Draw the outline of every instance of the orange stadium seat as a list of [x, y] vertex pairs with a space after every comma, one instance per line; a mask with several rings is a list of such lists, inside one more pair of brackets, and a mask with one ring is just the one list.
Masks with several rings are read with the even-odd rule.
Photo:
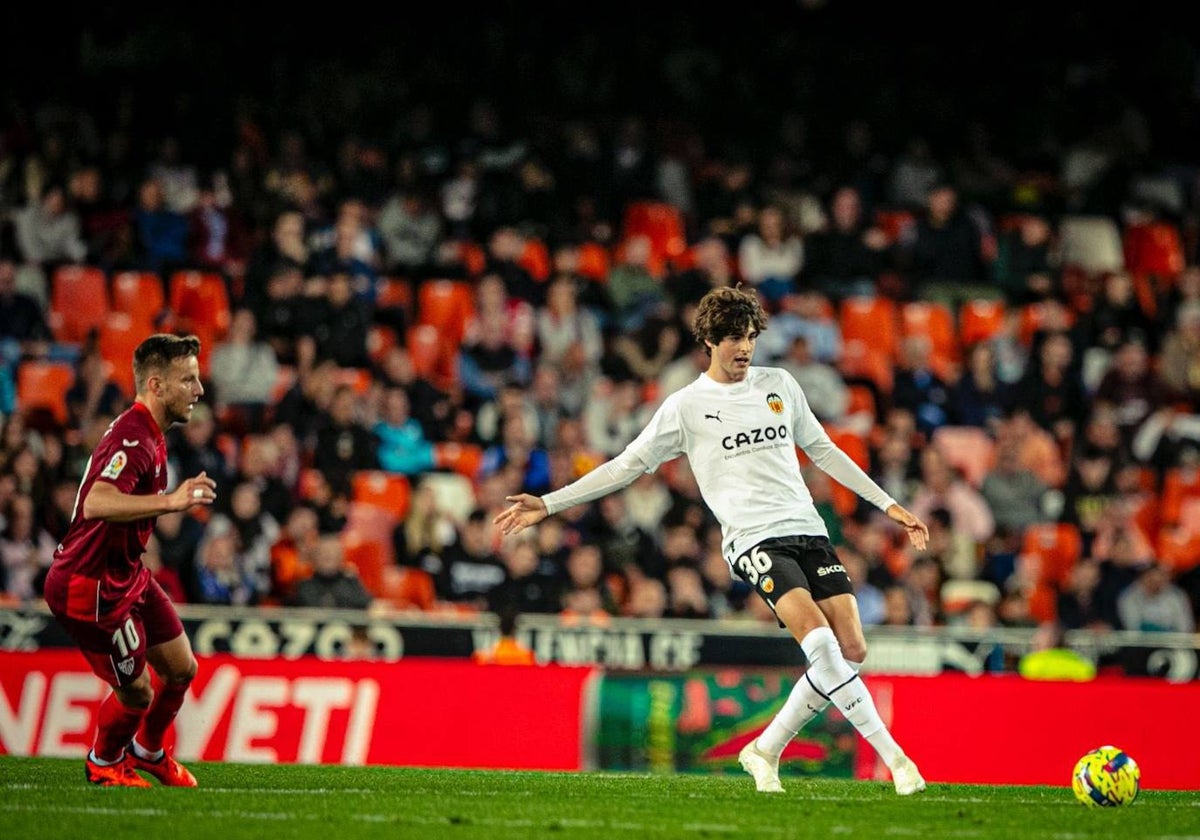
[[939, 374], [943, 376], [952, 368], [961, 362], [962, 354], [954, 316], [949, 306], [943, 303], [927, 301], [908, 301], [899, 306], [900, 330], [901, 336], [905, 338], [916, 335], [928, 336], [932, 346], [932, 364]]
[[452, 442], [439, 442], [434, 445], [435, 462], [437, 467], [451, 470], [475, 482], [478, 477], [483, 457], [483, 451], [481, 447], [475, 444]]
[[877, 296], [851, 296], [842, 300], [838, 308], [838, 321], [844, 341], [861, 340], [870, 348], [885, 353], [890, 360], [896, 360], [898, 351], [898, 312], [896, 302], [889, 298]]
[[231, 318], [230, 303], [225, 281], [219, 274], [193, 271], [179, 271], [172, 274], [169, 283], [169, 305], [173, 331], [183, 334], [195, 334], [201, 341], [200, 365], [202, 374], [207, 375], [208, 364], [213, 346], [227, 336]]
[[138, 344], [146, 338], [151, 328], [144, 324], [136, 321], [127, 313], [114, 313], [100, 329], [97, 346], [102, 357], [108, 364], [110, 377], [120, 386], [127, 397], [132, 399], [136, 391], [132, 363], [133, 355]]
[[1160, 220], [1141, 224], [1130, 224], [1123, 232], [1122, 243], [1126, 266], [1131, 273], [1148, 275], [1167, 280], [1173, 280], [1183, 271], [1186, 262], [1184, 246], [1179, 228], [1170, 222]]
[[1200, 498], [1200, 469], [1185, 467], [1174, 467], [1167, 470], [1164, 476], [1160, 513], [1162, 523], [1175, 526], [1181, 522], [1185, 503], [1189, 500]]
[[433, 608], [436, 598], [436, 594], [432, 575], [421, 569], [392, 565], [382, 568], [380, 598], [388, 602], [397, 609], [410, 609], [429, 610]]
[[389, 512], [400, 520], [407, 516], [411, 498], [411, 485], [406, 476], [379, 470], [365, 470], [354, 473], [351, 480], [351, 500], [372, 505]]
[[1006, 312], [1006, 305], [1002, 300], [980, 299], [973, 299], [962, 302], [959, 309], [959, 336], [962, 346], [968, 347], [980, 341], [989, 340], [1003, 329]]
[[368, 329], [367, 340], [367, 348], [370, 359], [377, 364], [381, 363], [391, 349], [398, 345], [399, 339], [397, 332], [394, 328], [379, 324], [374, 324]]
[[1026, 529], [1022, 543], [1022, 554], [1035, 559], [1039, 563], [1038, 581], [1044, 583], [1061, 586], [1066, 583], [1069, 573], [1082, 555], [1082, 538], [1077, 527], [1068, 523], [1035, 523]]
[[518, 264], [527, 270], [536, 282], [544, 282], [549, 279], [552, 268], [550, 253], [545, 242], [537, 237], [526, 237], [521, 255], [518, 260]]
[[343, 532], [341, 539], [345, 561], [354, 568], [367, 591], [374, 596], [378, 596], [382, 593], [385, 570], [393, 564], [389, 556], [389, 543], [364, 538], [360, 535], [353, 532]]
[[163, 315], [166, 306], [163, 283], [159, 275], [151, 272], [124, 271], [118, 273], [113, 277], [111, 287], [112, 306], [113, 310], [130, 316], [134, 323], [148, 332], [154, 331], [157, 320]]
[[416, 324], [407, 330], [405, 343], [415, 374], [440, 387], [455, 382], [457, 374], [457, 344], [450, 344], [444, 340], [440, 332], [435, 326], [428, 324]]
[[87, 340], [89, 333], [103, 324], [111, 309], [106, 274], [101, 268], [84, 265], [66, 265], [56, 268], [51, 277], [51, 287], [48, 316], [48, 324], [56, 340], [63, 343], [80, 344]]
[[413, 304], [413, 297], [412, 286], [406, 279], [395, 277], [384, 277], [377, 283], [375, 307], [379, 310], [398, 310], [404, 313], [405, 323], [411, 323]]
[[883, 394], [891, 394], [893, 388], [895, 371], [893, 358], [885, 351], [873, 347], [865, 340], [857, 338], [844, 341], [837, 368], [847, 380], [860, 379], [871, 381]]
[[606, 283], [611, 266], [611, 257], [607, 247], [597, 242], [588, 241], [580, 244], [579, 249], [579, 261], [578, 270], [579, 274], [591, 280], [601, 283]]
[[651, 200], [630, 201], [624, 208], [620, 238], [624, 240], [633, 235], [643, 234], [650, 238], [652, 251], [663, 264], [680, 256], [687, 247], [686, 228], [682, 213], [673, 205], [667, 202]]
[[477, 277], [485, 272], [487, 265], [488, 259], [486, 250], [478, 243], [467, 240], [461, 240], [458, 244], [458, 257], [470, 277]]
[[431, 279], [422, 282], [417, 291], [417, 302], [416, 323], [435, 326], [442, 336], [456, 346], [461, 343], [467, 321], [475, 311], [471, 285], [464, 281], [441, 279]]
[[49, 412], [57, 423], [66, 424], [68, 417], [66, 399], [66, 393], [75, 380], [75, 369], [70, 363], [33, 360], [21, 362], [17, 369], [17, 405], [26, 414], [40, 410]]

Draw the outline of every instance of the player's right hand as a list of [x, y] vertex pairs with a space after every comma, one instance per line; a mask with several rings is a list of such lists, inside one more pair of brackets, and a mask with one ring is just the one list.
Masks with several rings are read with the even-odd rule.
[[493, 524], [499, 527], [504, 535], [516, 535], [526, 528], [536, 524], [548, 516], [548, 512], [544, 503], [540, 497], [527, 494], [520, 494], [513, 496], [507, 496], [505, 500], [514, 503], [494, 518]]
[[195, 505], [211, 505], [216, 499], [216, 483], [203, 471], [195, 477], [187, 479], [181, 483], [171, 495], [174, 509], [184, 511]]

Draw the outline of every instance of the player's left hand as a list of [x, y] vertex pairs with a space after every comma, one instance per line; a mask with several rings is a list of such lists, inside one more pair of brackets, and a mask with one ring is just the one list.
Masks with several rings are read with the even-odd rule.
[[216, 482], [203, 471], [196, 476], [185, 480], [180, 484], [172, 495], [175, 510], [186, 510], [195, 505], [210, 505], [216, 500]]
[[920, 519], [899, 504], [894, 504], [887, 509], [886, 513], [889, 518], [903, 527], [907, 534], [912, 547], [920, 551], [925, 550], [928, 542], [929, 532], [927, 525]]

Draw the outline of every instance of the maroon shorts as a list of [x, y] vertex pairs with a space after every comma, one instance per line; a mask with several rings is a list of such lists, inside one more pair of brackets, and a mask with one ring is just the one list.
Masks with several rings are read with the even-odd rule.
[[51, 611], [64, 629], [78, 645], [95, 674], [115, 688], [129, 684], [139, 677], [145, 668], [147, 648], [173, 640], [183, 633], [183, 627], [174, 605], [156, 581], [151, 579], [140, 597], [124, 612], [101, 615], [98, 620], [89, 620], [80, 608], [87, 599], [84, 590], [97, 583], [90, 579], [72, 575], [65, 588], [47, 584], [46, 601]]

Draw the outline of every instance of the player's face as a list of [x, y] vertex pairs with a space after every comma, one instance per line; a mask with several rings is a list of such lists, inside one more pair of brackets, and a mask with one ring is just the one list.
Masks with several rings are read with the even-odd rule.
[[706, 342], [711, 349], [711, 359], [708, 371], [709, 376], [717, 382], [726, 383], [738, 382], [744, 380], [748, 371], [759, 333], [756, 329], [749, 327], [740, 334], [724, 336], [716, 345], [710, 341]]
[[193, 355], [185, 358], [175, 359], [159, 378], [156, 392], [165, 410], [165, 415], [168, 425], [187, 423], [194, 407], [204, 392], [200, 378], [198, 360]]

